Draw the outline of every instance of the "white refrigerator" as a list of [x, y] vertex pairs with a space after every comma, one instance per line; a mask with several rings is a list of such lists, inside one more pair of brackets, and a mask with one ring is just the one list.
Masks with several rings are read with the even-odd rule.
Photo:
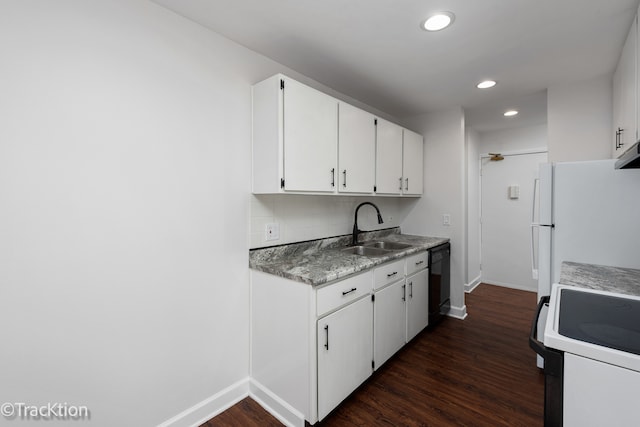
[[[632, 268], [640, 268], [640, 169], [615, 169], [615, 160], [540, 164], [539, 179], [534, 185], [534, 200], [532, 216], [532, 268], [534, 278], [538, 277], [538, 299], [551, 293], [551, 284], [560, 282], [561, 264], [565, 261]], [[539, 337], [541, 341], [547, 312], [542, 310], [538, 327]], [[538, 366], [542, 368], [542, 360], [538, 355]]]

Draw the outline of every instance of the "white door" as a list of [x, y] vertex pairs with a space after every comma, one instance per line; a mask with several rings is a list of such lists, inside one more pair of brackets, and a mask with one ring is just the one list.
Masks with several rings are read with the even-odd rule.
[[374, 353], [375, 369], [377, 369], [394, 354], [405, 344], [405, 306], [406, 294], [405, 281], [401, 280], [375, 293], [374, 314]]
[[317, 325], [318, 379], [318, 419], [321, 420], [335, 407], [372, 374], [373, 346], [373, 303], [370, 297], [366, 297], [345, 307], [338, 311], [318, 320]]
[[538, 174], [539, 164], [547, 162], [547, 153], [541, 153], [510, 155], [504, 155], [504, 160], [492, 161], [487, 157], [481, 158], [481, 265], [483, 282], [537, 292], [537, 281], [533, 278], [531, 268], [531, 215], [533, 207], [533, 199], [534, 181]]
[[406, 338], [407, 342], [413, 338], [428, 325], [428, 269], [421, 271], [406, 279], [407, 307], [407, 317]]
[[338, 100], [295, 81], [285, 79], [284, 98], [284, 167], [285, 191], [334, 192], [337, 184], [337, 172]]
[[342, 102], [339, 105], [339, 136], [338, 140], [339, 182], [338, 191], [342, 193], [373, 193], [375, 182], [375, 136], [376, 130], [374, 122], [375, 118], [372, 114]]

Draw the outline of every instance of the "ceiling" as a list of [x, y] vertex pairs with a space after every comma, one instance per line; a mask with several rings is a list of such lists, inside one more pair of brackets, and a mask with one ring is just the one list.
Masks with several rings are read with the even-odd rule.
[[[468, 111], [467, 121], [484, 130], [512, 124], [500, 115], [503, 110], [521, 103], [539, 117], [532, 122], [546, 120], [546, 89], [550, 86], [612, 73], [638, 5], [637, 0], [246, 0], [152, 0], [294, 70], [338, 91], [398, 118], [459, 106]], [[442, 31], [430, 33], [420, 29], [420, 23], [431, 13], [443, 10], [455, 13], [454, 25]], [[482, 91], [474, 86], [487, 77], [499, 82], [495, 88]], [[529, 119], [523, 109], [517, 120], [527, 124]]]

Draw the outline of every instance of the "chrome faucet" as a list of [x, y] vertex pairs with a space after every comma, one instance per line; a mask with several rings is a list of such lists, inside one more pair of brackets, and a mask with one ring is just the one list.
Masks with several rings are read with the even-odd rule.
[[358, 216], [358, 212], [361, 207], [365, 205], [371, 205], [376, 209], [377, 213], [378, 220], [378, 224], [382, 224], [383, 220], [380, 211], [376, 205], [370, 202], [364, 202], [357, 206], [355, 211], [354, 220], [354, 224], [352, 238], [352, 246], [358, 245], [358, 234], [361, 230], [358, 229], [357, 220]]

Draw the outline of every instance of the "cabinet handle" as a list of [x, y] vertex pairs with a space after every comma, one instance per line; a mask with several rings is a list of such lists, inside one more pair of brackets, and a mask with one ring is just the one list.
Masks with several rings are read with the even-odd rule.
[[412, 292], [412, 281], [411, 283], [410, 281], [409, 286], [410, 291], [409, 296], [412, 300], [413, 297]]
[[416, 266], [420, 265], [424, 263], [424, 260], [422, 260], [415, 263]]
[[401, 176], [399, 179], [399, 184], [400, 182], [399, 186], [399, 190], [402, 190], [402, 183], [403, 179]]
[[391, 273], [387, 274], [388, 279], [389, 278], [394, 276], [398, 274], [397, 270], [396, 272]]
[[355, 288], [350, 289], [352, 290], [347, 291], [343, 291], [342, 294], [344, 296], [356, 291], [357, 289]]
[[402, 301], [406, 301], [406, 285], [403, 284], [402, 287], [403, 292]]
[[329, 350], [329, 326], [327, 325], [325, 325], [324, 330], [325, 328], [326, 336], [326, 341], [325, 346], [326, 350]]
[[347, 171], [345, 169], [343, 172], [343, 187], [345, 187], [346, 189], [347, 183], [346, 185], [347, 180], [346, 182]]
[[335, 187], [335, 168], [332, 168], [331, 171], [331, 187]]
[[409, 178], [406, 178], [405, 180], [406, 182], [405, 189], [407, 192], [409, 188], [408, 181], [409, 183]]
[[624, 144], [621, 140], [621, 136], [624, 131], [624, 129], [619, 127], [616, 133], [616, 150], [622, 148], [622, 147]]

